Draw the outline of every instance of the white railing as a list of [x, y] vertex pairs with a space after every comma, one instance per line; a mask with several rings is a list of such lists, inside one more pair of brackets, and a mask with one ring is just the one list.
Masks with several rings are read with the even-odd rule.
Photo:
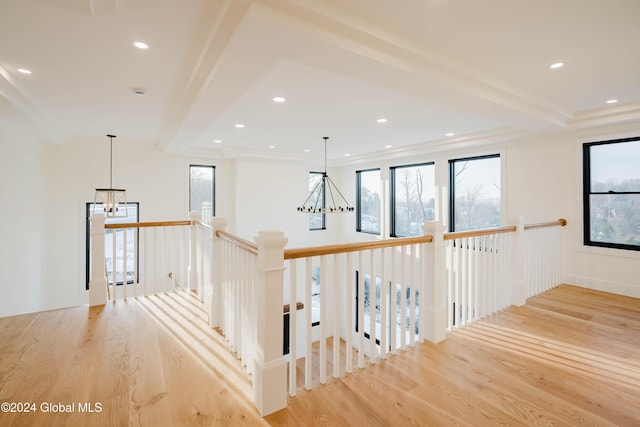
[[512, 245], [513, 233], [517, 227], [505, 227], [475, 232], [447, 233], [444, 237], [446, 250], [447, 302], [447, 329], [463, 326], [502, 309], [511, 304], [511, 293], [510, 289], [513, 283], [511, 271], [512, 259]]
[[[383, 240], [369, 243], [330, 246], [284, 251], [288, 273], [285, 283], [285, 304], [302, 309], [289, 309], [288, 320], [289, 331], [287, 356], [289, 372], [289, 395], [294, 396], [298, 390], [298, 381], [308, 391], [315, 382], [325, 384], [329, 377], [338, 378], [354, 369], [354, 365], [361, 368], [424, 340], [425, 333], [421, 323], [425, 318], [425, 304], [421, 304], [420, 295], [424, 295], [427, 268], [426, 247], [432, 236], [424, 236], [415, 238]], [[297, 371], [299, 360], [304, 366], [299, 377]]]
[[220, 241], [219, 252], [221, 268], [221, 281], [219, 313], [219, 328], [227, 340], [230, 347], [241, 361], [242, 365], [246, 367], [248, 373], [252, 373], [257, 324], [255, 295], [256, 291], [257, 247], [250, 243], [240, 244], [224, 232], [219, 232], [217, 237]]
[[[566, 220], [526, 225], [521, 217], [517, 226], [457, 233], [445, 233], [442, 223], [424, 223], [425, 236], [349, 244], [284, 250], [287, 240], [281, 232], [260, 232], [254, 243], [225, 232], [226, 220], [214, 217], [209, 224], [203, 224], [198, 213], [193, 213], [190, 221], [108, 225], [107, 229], [121, 230], [123, 243], [118, 246], [118, 235], [111, 237], [119, 248], [111, 258], [124, 258], [122, 267], [110, 266], [113, 278], [129, 270], [126, 253], [141, 254], [132, 267], [133, 284], [109, 289], [112, 299], [163, 292], [183, 286], [196, 291], [209, 310], [210, 325], [219, 329], [252, 377], [255, 405], [263, 416], [287, 406], [287, 396], [372, 364], [426, 340], [437, 342], [445, 339], [447, 330], [461, 327], [512, 304], [523, 305], [527, 297], [560, 283], [559, 230]], [[104, 215], [96, 215], [92, 220], [92, 269], [90, 285], [90, 305], [105, 304], [107, 297]], [[288, 340], [284, 340], [285, 316], [288, 322]], [[133, 244], [128, 233], [134, 233]]]
[[528, 298], [546, 291], [558, 285], [561, 281], [561, 274], [560, 270], [561, 262], [561, 227], [566, 225], [566, 220], [562, 219], [554, 222], [536, 224], [532, 224], [524, 226], [525, 253], [524, 254], [524, 272], [526, 287], [526, 297]]
[[189, 238], [188, 228], [190, 221], [179, 221], [136, 223], [104, 224], [104, 214], [91, 216], [91, 243], [90, 301], [92, 305], [103, 304], [108, 300], [114, 300], [169, 291], [188, 286]]

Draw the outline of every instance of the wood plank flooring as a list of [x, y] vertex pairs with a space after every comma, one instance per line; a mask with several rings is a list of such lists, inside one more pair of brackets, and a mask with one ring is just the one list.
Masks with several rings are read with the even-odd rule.
[[449, 333], [445, 341], [437, 344], [426, 343], [310, 392], [306, 392], [291, 399], [288, 408], [265, 418], [271, 425], [440, 426], [458, 425], [465, 426], [588, 426], [640, 426], [640, 300], [563, 285], [530, 299], [524, 307], [512, 307], [469, 327]]
[[[205, 310], [192, 294], [180, 292], [111, 303], [99, 308], [82, 307], [4, 318], [0, 318], [0, 402], [36, 403], [36, 413], [0, 413], [0, 426], [160, 426], [239, 425], [421, 426], [546, 425], [569, 426], [640, 426], [640, 300], [564, 285], [530, 299], [524, 307], [512, 307], [469, 327], [449, 333], [444, 343], [426, 343], [290, 399], [288, 408], [262, 419], [251, 402], [250, 380], [226, 347], [221, 336], [207, 327]], [[42, 412], [49, 406], [74, 404], [73, 412]], [[80, 412], [80, 404], [89, 404], [94, 411], [98, 402], [101, 412]]]

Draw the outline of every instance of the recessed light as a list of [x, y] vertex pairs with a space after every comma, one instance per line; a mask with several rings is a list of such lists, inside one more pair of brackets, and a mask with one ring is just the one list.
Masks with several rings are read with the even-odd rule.
[[277, 103], [282, 103], [286, 101], [286, 98], [278, 96], [277, 96], [272, 99], [272, 100]]
[[609, 104], [613, 104], [618, 102], [618, 100], [616, 99], [609, 99], [611, 100], [607, 100], [606, 103]]
[[275, 145], [271, 145], [267, 148], [271, 149], [275, 149], [277, 147]]
[[134, 41], [133, 44], [136, 48], [140, 49], [145, 50], [149, 48], [149, 46], [147, 43], [140, 41]]
[[455, 133], [449, 132], [450, 133], [447, 133], [444, 135], [448, 137], [455, 136]]
[[388, 120], [385, 118], [380, 118], [376, 120], [378, 121], [376, 122], [381, 123], [386, 123]]
[[222, 140], [216, 139], [212, 141], [217, 144], [223, 143], [222, 142]]
[[18, 68], [17, 71], [23, 74], [26, 74], [29, 75], [33, 73], [29, 70], [24, 68]]
[[557, 62], [550, 65], [549, 68], [553, 69], [557, 69], [563, 67], [565, 64], [562, 62]]
[[392, 148], [392, 145], [385, 145], [385, 148]]
[[308, 152], [312, 151], [309, 149], [305, 149], [304, 152], [308, 153]]
[[237, 128], [244, 128], [245, 126], [244, 124], [238, 123], [234, 125]]
[[349, 153], [345, 153], [344, 155], [345, 157], [349, 157], [352, 155]]

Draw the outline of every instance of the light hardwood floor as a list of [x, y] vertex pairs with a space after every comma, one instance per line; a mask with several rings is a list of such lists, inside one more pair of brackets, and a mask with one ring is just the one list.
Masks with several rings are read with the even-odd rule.
[[[0, 319], [0, 402], [32, 402], [38, 404], [37, 413], [0, 413], [0, 426], [113, 425], [175, 426], [208, 425], [261, 425], [428, 426], [469, 425], [640, 426], [640, 300], [563, 285], [529, 300], [524, 307], [513, 307], [469, 327], [448, 334], [446, 341], [438, 344], [425, 343], [374, 365], [290, 399], [289, 408], [261, 419], [250, 401], [250, 381], [224, 345], [224, 339], [206, 326], [204, 309], [191, 294], [180, 292], [107, 304], [100, 308], [80, 307]], [[42, 413], [41, 404], [75, 404], [73, 413]], [[79, 413], [79, 402], [103, 406], [100, 413]]]

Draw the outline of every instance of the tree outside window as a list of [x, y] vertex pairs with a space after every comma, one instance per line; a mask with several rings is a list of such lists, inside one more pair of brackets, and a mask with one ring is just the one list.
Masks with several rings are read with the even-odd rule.
[[390, 171], [391, 193], [391, 237], [419, 236], [423, 234], [421, 226], [426, 221], [432, 221], [435, 217], [435, 170], [433, 163], [392, 167]]
[[498, 154], [486, 156], [449, 160], [450, 172], [450, 231], [461, 231], [497, 227], [501, 226], [501, 177], [500, 156]]
[[583, 144], [584, 238], [584, 245], [607, 247], [632, 250], [640, 250], [640, 168], [640, 137]]
[[381, 222], [380, 218], [381, 208], [380, 185], [380, 169], [371, 169], [356, 172], [357, 197], [356, 216], [356, 231], [376, 234], [380, 234], [381, 228]]
[[189, 212], [200, 212], [202, 216], [202, 221], [206, 223], [210, 221], [215, 214], [215, 167], [210, 165], [190, 165], [190, 185], [189, 189], [190, 197]]

